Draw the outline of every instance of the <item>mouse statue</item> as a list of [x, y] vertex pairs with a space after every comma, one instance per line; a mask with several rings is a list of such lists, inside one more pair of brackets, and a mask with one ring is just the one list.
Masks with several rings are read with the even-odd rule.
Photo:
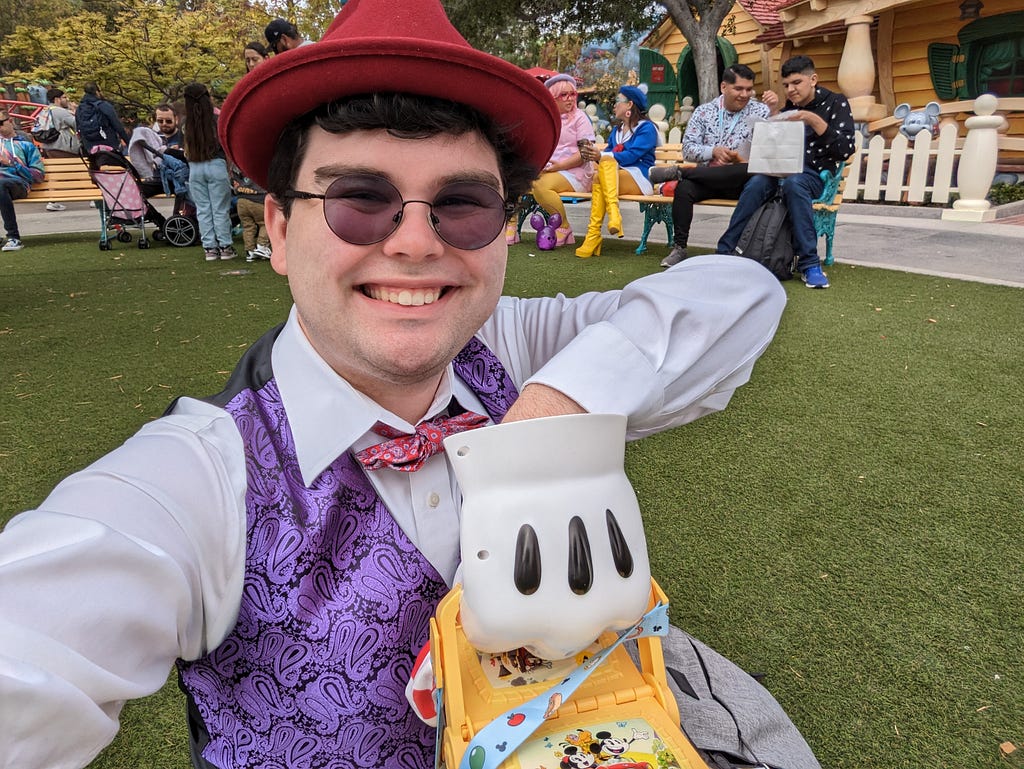
[[900, 104], [894, 111], [894, 117], [904, 120], [899, 128], [900, 132], [913, 142], [924, 132], [929, 139], [937, 133], [940, 105], [936, 102], [929, 102], [923, 110], [912, 110], [909, 104], [905, 103]]

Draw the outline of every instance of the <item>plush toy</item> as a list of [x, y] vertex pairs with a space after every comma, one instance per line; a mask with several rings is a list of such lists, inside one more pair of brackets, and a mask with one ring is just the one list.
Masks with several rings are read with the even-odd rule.
[[537, 246], [539, 250], [553, 250], [556, 246], [556, 229], [561, 226], [562, 222], [561, 216], [557, 212], [552, 214], [546, 219], [543, 213], [539, 211], [532, 214], [530, 221], [531, 227], [537, 231]]
[[928, 139], [937, 133], [938, 123], [938, 117], [940, 113], [940, 105], [936, 102], [929, 102], [923, 110], [912, 110], [909, 104], [905, 103], [900, 104], [894, 111], [894, 117], [904, 120], [899, 131], [911, 140], [916, 141], [921, 132], [927, 132]]

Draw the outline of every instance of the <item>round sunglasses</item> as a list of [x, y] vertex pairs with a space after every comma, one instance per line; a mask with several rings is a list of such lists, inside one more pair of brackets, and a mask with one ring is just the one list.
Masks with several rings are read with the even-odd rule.
[[370, 174], [351, 174], [336, 178], [322, 194], [291, 190], [284, 192], [285, 199], [322, 199], [325, 220], [332, 232], [343, 241], [356, 245], [370, 245], [383, 241], [397, 230], [403, 219], [405, 206], [411, 203], [423, 203], [430, 208], [429, 221], [436, 234], [448, 245], [461, 250], [478, 250], [492, 243], [504, 229], [515, 207], [508, 204], [497, 190], [481, 182], [454, 182], [443, 187], [432, 200], [404, 200], [396, 187], [384, 177]]

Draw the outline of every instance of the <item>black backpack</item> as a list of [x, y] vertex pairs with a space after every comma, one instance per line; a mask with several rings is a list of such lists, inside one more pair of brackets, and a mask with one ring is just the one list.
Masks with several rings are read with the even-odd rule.
[[95, 102], [83, 101], [78, 106], [75, 113], [76, 127], [82, 140], [91, 145], [105, 143], [107, 138], [102, 130], [102, 115]]
[[793, 276], [796, 259], [792, 246], [792, 228], [787, 208], [781, 196], [777, 195], [757, 209], [748, 222], [741, 235], [735, 249], [735, 254], [754, 259], [771, 271], [780, 280], [790, 280]]

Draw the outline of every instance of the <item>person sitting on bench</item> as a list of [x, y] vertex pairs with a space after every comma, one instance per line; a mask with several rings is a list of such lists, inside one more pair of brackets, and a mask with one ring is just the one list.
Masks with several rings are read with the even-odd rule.
[[819, 86], [813, 60], [805, 56], [795, 56], [783, 63], [781, 70], [783, 87], [787, 98], [785, 106], [779, 111], [781, 116], [804, 123], [805, 135], [804, 143], [805, 151], [803, 172], [782, 178], [755, 173], [743, 188], [729, 225], [718, 244], [717, 253], [733, 253], [747, 223], [761, 205], [780, 192], [787, 206], [793, 231], [793, 250], [798, 255], [797, 268], [805, 285], [810, 288], [824, 289], [830, 286], [817, 254], [817, 234], [814, 224], [813, 201], [822, 194], [824, 187], [821, 171], [836, 173], [839, 167], [855, 151], [854, 124], [849, 102], [845, 96]]
[[754, 72], [744, 64], [733, 64], [723, 71], [719, 97], [696, 108], [687, 124], [683, 139], [683, 160], [697, 163], [697, 167], [684, 167], [673, 164], [652, 167], [649, 177], [653, 184], [679, 180], [673, 192], [672, 214], [674, 233], [672, 249], [660, 264], [662, 268], [672, 267], [688, 257], [687, 244], [695, 203], [712, 198], [738, 199], [749, 177], [746, 162], [752, 135], [753, 118], [767, 118], [771, 110], [768, 104], [777, 104], [777, 96], [771, 91], [765, 91], [764, 102], [754, 99]]

